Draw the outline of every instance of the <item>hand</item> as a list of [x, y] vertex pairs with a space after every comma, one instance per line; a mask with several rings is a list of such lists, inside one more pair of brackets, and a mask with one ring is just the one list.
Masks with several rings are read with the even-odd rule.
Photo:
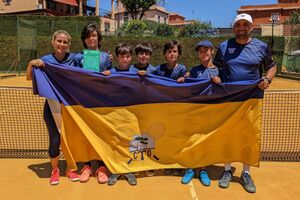
[[181, 77], [176, 80], [178, 84], [179, 83], [184, 83], [185, 82], [185, 78], [183, 77]]
[[32, 60], [28, 63], [32, 66], [39, 67], [45, 67], [45, 66], [44, 62], [40, 59], [33, 59], [35, 60]]
[[102, 72], [103, 75], [108, 76], [111, 74], [110, 70], [106, 70]]
[[112, 63], [113, 60], [113, 56], [110, 51], [106, 52], [109, 54], [109, 59]]
[[139, 70], [138, 73], [138, 75], [143, 76], [147, 75], [146, 74], [146, 71], [144, 70]]
[[259, 83], [258, 87], [262, 90], [268, 89], [270, 85], [269, 81], [267, 80], [269, 79], [263, 78], [263, 80]]
[[190, 76], [190, 72], [186, 72], [184, 76], [184, 78], [186, 78]]
[[213, 76], [212, 79], [213, 82], [217, 84], [222, 82], [221, 81], [221, 80], [219, 76]]

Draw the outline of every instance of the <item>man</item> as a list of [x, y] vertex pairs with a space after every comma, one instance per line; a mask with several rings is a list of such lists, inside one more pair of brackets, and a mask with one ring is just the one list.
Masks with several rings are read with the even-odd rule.
[[[220, 74], [223, 82], [228, 82], [248, 80], [257, 80], [262, 79], [258, 86], [260, 89], [264, 90], [268, 88], [272, 81], [276, 72], [277, 68], [274, 61], [272, 59], [271, 53], [267, 45], [261, 41], [255, 38], [251, 38], [250, 34], [253, 29], [253, 21], [251, 15], [242, 13], [236, 16], [233, 27], [233, 31], [236, 37], [223, 42], [219, 47], [214, 60], [214, 64], [220, 69]], [[256, 189], [255, 185], [250, 175], [250, 166], [244, 164], [242, 173], [240, 179], [240, 181], [246, 191], [250, 193], [255, 193]], [[219, 182], [219, 187], [224, 188], [228, 188], [231, 180], [232, 180], [231, 163], [225, 164], [225, 169]], [[262, 72], [263, 68], [266, 72], [266, 76], [262, 78]]]

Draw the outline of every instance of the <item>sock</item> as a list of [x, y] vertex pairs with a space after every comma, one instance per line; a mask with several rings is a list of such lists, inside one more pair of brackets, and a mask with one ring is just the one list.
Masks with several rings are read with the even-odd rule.
[[229, 171], [230, 170], [231, 172], [231, 163], [227, 163], [223, 166], [225, 166], [225, 171]]
[[245, 165], [244, 163], [243, 168], [243, 173], [247, 173], [249, 176], [250, 172], [249, 173], [250, 170], [250, 166], [249, 165]]

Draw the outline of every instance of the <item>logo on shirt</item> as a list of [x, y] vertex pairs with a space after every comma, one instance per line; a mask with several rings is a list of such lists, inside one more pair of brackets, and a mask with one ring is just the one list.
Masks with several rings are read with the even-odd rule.
[[237, 48], [228, 48], [229, 55], [230, 54], [234, 54], [234, 53], [236, 49]]

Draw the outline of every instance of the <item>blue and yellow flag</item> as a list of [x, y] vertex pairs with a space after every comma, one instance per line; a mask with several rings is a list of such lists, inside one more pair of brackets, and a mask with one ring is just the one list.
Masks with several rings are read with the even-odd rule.
[[34, 69], [33, 83], [36, 94], [61, 102], [62, 110], [62, 149], [69, 169], [77, 169], [76, 162], [90, 161], [94, 159], [103, 160], [110, 171], [114, 173], [124, 173], [132, 171], [166, 168], [190, 168], [206, 166], [217, 163], [240, 162], [254, 166], [259, 166], [260, 154], [261, 105], [263, 93], [257, 86], [259, 81], [250, 81], [215, 84], [210, 81], [188, 79], [186, 83], [180, 84], [173, 80], [152, 75], [139, 76], [135, 73], [127, 72], [116, 73], [109, 76], [104, 76], [97, 72], [61, 65], [46, 64], [44, 70]]

